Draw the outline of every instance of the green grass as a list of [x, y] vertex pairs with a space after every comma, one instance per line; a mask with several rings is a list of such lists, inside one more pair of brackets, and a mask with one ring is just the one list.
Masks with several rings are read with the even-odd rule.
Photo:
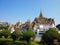
[[15, 41], [17, 42], [13, 42], [12, 45], [26, 45], [27, 43], [23, 41]]
[[26, 41], [17, 41], [13, 42], [13, 39], [9, 38], [0, 38], [0, 45], [26, 45], [27, 44]]
[[47, 45], [43, 43], [38, 44], [40, 43], [36, 41], [31, 41], [28, 43], [25, 41], [17, 41], [17, 39], [14, 43], [13, 40], [14, 39], [8, 38], [0, 38], [0, 45]]
[[38, 43], [32, 42], [32, 45], [40, 45]]
[[38, 43], [31, 41], [27, 44], [27, 42], [25, 41], [18, 41], [12, 42], [14, 41], [10, 38], [0, 38], [0, 45], [40, 45]]
[[12, 43], [12, 39], [8, 38], [0, 38], [0, 45], [7, 45]]
[[13, 39], [9, 38], [0, 38], [0, 41], [6, 40], [13, 41]]

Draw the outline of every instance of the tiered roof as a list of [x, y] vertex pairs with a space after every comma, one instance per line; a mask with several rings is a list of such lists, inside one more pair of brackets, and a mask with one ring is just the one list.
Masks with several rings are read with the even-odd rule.
[[33, 26], [32, 27], [36, 24], [38, 23], [41, 24], [51, 24], [49, 25], [55, 24], [55, 23], [54, 19], [50, 18], [43, 17], [42, 12], [40, 12], [40, 16], [35, 18], [33, 22], [32, 23]]

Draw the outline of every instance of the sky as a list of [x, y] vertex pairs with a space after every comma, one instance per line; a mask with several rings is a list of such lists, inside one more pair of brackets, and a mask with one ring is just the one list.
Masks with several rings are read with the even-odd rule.
[[23, 24], [26, 20], [27, 22], [27, 19], [30, 19], [31, 23], [33, 21], [35, 17], [39, 17], [40, 13], [41, 10], [43, 15], [43, 16], [49, 18], [53, 18], [55, 21], [56, 26], [58, 24], [60, 24], [60, 0], [0, 0], [0, 22], [5, 22], [14, 23], [14, 24], [19, 21], [21, 21]]

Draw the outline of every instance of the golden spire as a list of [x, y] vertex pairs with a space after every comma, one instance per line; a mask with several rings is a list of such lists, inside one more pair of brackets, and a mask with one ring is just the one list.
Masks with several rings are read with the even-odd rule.
[[40, 12], [40, 16], [38, 17], [43, 17], [42, 12], [41, 10]]

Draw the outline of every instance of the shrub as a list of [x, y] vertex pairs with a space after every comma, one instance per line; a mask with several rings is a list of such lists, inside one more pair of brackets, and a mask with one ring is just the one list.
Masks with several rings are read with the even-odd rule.
[[8, 38], [9, 35], [10, 37], [11, 32], [10, 34], [10, 30], [2, 30], [1, 34], [2, 32], [2, 36], [5, 36], [3, 37]]
[[0, 30], [0, 38], [2, 38], [2, 32]]
[[15, 30], [11, 35], [11, 36], [13, 39], [13, 41], [18, 40], [21, 36], [22, 34], [20, 30]]
[[60, 33], [57, 38], [58, 40], [59, 43], [60, 41]]
[[56, 29], [57, 27], [60, 31], [60, 24], [56, 25]]
[[26, 32], [23, 33], [23, 34], [24, 41], [25, 39], [28, 43], [30, 40], [30, 39], [35, 37], [35, 33], [32, 31], [34, 30], [28, 29], [27, 28]]
[[54, 40], [58, 38], [59, 34], [58, 36], [58, 31], [55, 30], [57, 29], [50, 28], [42, 37], [43, 41], [49, 45], [53, 45], [54, 44]]

